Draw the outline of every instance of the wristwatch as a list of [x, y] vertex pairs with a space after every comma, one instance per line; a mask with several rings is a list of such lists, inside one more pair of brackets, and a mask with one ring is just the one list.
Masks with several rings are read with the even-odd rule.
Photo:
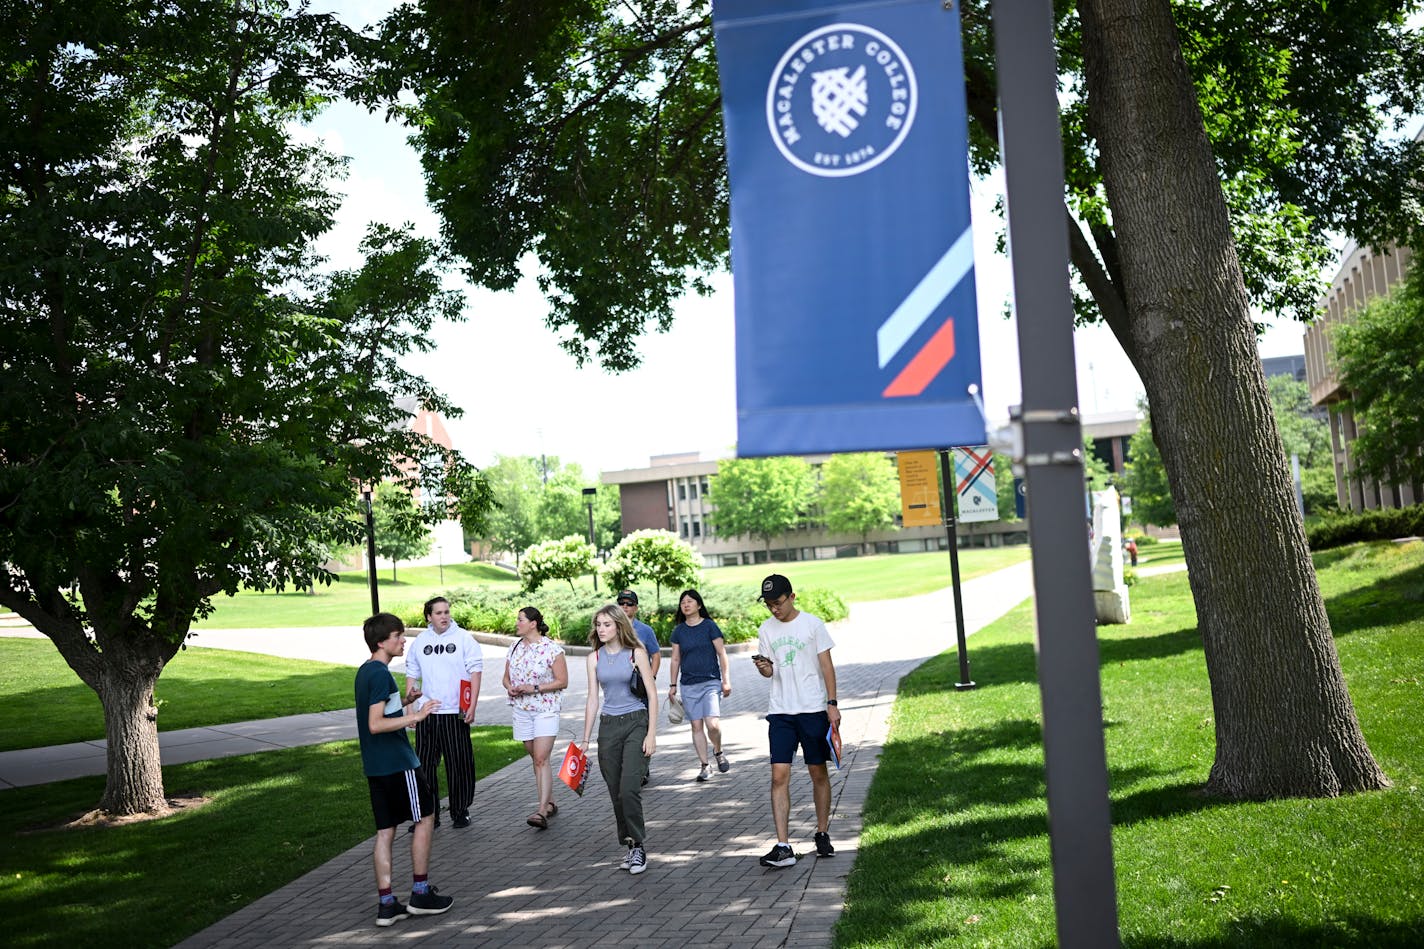
[[838, 707], [838, 703], [836, 699], [832, 698], [826, 701], [827, 706]]

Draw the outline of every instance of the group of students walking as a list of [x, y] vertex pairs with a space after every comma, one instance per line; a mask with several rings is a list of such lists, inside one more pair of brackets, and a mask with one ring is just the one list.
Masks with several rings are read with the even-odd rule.
[[[372, 655], [356, 677], [358, 734], [377, 828], [374, 861], [378, 892], [377, 926], [387, 926], [410, 914], [445, 913], [453, 902], [430, 885], [427, 876], [433, 827], [438, 826], [438, 765], [445, 761], [451, 819], [455, 828], [469, 827], [475, 777], [470, 738], [483, 668], [483, 655], [475, 638], [451, 620], [448, 600], [437, 596], [425, 605], [426, 628], [407, 650], [403, 622], [389, 613], [367, 619], [363, 633]], [[776, 573], [764, 579], [759, 596], [771, 614], [759, 629], [755, 668], [771, 682], [767, 719], [775, 843], [759, 864], [780, 869], [797, 863], [789, 839], [790, 769], [798, 746], [811, 777], [817, 824], [813, 840], [818, 858], [834, 855], [829, 835], [831, 734], [840, 722], [830, 636], [822, 619], [798, 609], [789, 579]], [[588, 687], [581, 746], [586, 750], [597, 722], [598, 765], [611, 799], [619, 846], [628, 848], [618, 868], [639, 875], [649, 866], [642, 792], [655, 751], [659, 701], [656, 679], [662, 656], [652, 628], [637, 620], [638, 596], [627, 589], [593, 614], [586, 665]], [[533, 767], [538, 804], [526, 823], [544, 830], [556, 814], [551, 759], [569, 676], [563, 646], [546, 636], [549, 629], [538, 609], [527, 605], [516, 614], [517, 641], [508, 649], [502, 682], [511, 710], [514, 738], [523, 742]], [[723, 636], [697, 590], [685, 590], [678, 599], [679, 620], [671, 636], [670, 683], [666, 695], [671, 721], [688, 720], [700, 768], [696, 781], [709, 781], [714, 766], [723, 774], [732, 767], [722, 747], [720, 700], [732, 694], [731, 673]], [[391, 852], [397, 826], [412, 821], [412, 892], [408, 904], [402, 905], [392, 892]], [[406, 655], [406, 691], [398, 691], [388, 663]], [[416, 730], [415, 752], [402, 732], [408, 726]]]

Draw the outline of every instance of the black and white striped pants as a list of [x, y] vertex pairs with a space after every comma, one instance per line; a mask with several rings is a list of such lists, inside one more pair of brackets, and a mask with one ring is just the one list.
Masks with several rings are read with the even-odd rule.
[[438, 802], [439, 792], [438, 769], [443, 756], [445, 764], [450, 813], [452, 817], [466, 814], [472, 804], [475, 788], [476, 777], [469, 726], [460, 714], [432, 714], [416, 724], [416, 751], [420, 761], [421, 774], [435, 794]]

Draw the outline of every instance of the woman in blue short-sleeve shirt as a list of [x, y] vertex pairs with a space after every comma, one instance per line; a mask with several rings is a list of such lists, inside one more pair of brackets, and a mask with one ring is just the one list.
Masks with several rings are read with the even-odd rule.
[[720, 724], [720, 699], [729, 696], [731, 691], [730, 671], [722, 631], [710, 617], [700, 594], [693, 588], [681, 593], [678, 607], [679, 621], [671, 637], [670, 681], [669, 698], [677, 694], [685, 708], [700, 766], [697, 782], [705, 782], [711, 777], [708, 743], [719, 772], [728, 772], [731, 766], [723, 752]]

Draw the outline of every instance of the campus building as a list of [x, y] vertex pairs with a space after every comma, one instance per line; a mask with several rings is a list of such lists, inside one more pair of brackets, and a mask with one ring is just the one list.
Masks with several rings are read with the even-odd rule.
[[[646, 468], [604, 472], [600, 481], [619, 490], [623, 534], [647, 528], [672, 531], [695, 548], [709, 567], [766, 562], [823, 559], [857, 555], [863, 550], [859, 533], [833, 533], [818, 523], [813, 511], [808, 524], [794, 528], [772, 542], [770, 551], [762, 540], [745, 536], [727, 537], [719, 535], [712, 523], [710, 489], [718, 469], [718, 459], [703, 459], [698, 453], [655, 455]], [[1128, 458], [1128, 442], [1141, 425], [1141, 413], [1133, 410], [1085, 418], [1083, 430], [1112, 473], [1120, 474]], [[865, 540], [874, 553], [906, 553], [948, 549], [948, 535], [945, 526], [900, 528], [898, 514], [895, 529], [872, 530]], [[1027, 542], [1027, 528], [1024, 520], [1002, 520], [995, 522], [957, 525], [960, 546], [992, 546]], [[830, 455], [805, 456], [814, 469], [819, 467]], [[1012, 472], [997, 471], [997, 479], [1012, 478]]]
[[[763, 540], [746, 536], [725, 537], [719, 534], [712, 523], [710, 489], [718, 469], [718, 459], [703, 459], [698, 453], [655, 455], [647, 468], [603, 472], [601, 482], [619, 489], [623, 534], [642, 529], [670, 530], [689, 543], [702, 557], [704, 566], [712, 567], [742, 564], [829, 559], [860, 554], [862, 537], [857, 533], [833, 533], [818, 523], [813, 511], [807, 525], [798, 526], [772, 541], [770, 551]], [[905, 553], [948, 549], [946, 528], [938, 526], [875, 530], [865, 538], [867, 547], [875, 553]], [[993, 546], [1027, 541], [1024, 522], [959, 524], [960, 545]], [[817, 469], [830, 455], [806, 456], [806, 461]]]
[[[1391, 288], [1402, 281], [1413, 257], [1407, 247], [1386, 247], [1378, 253], [1351, 242], [1327, 294], [1321, 302], [1322, 315], [1305, 333], [1306, 377], [1312, 402], [1328, 411], [1338, 503], [1340, 507], [1357, 513], [1364, 510], [1411, 506], [1424, 500], [1420, 485], [1398, 485], [1363, 476], [1357, 469], [1352, 446], [1358, 431], [1355, 416], [1347, 401], [1351, 397], [1335, 370], [1330, 338], [1331, 329], [1352, 319], [1352, 314], [1377, 298], [1388, 295]], [[1419, 450], [1419, 446], [1403, 446], [1403, 450]]]

